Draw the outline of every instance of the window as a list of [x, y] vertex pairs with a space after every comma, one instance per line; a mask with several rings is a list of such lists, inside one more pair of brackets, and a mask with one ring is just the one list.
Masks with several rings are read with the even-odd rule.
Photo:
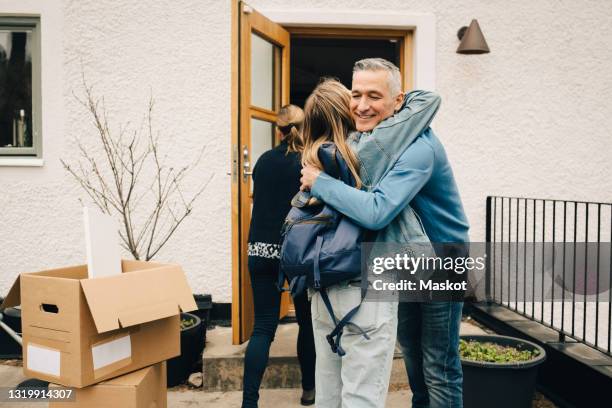
[[40, 90], [40, 19], [31, 17], [0, 17], [0, 156], [26, 156], [41, 157], [42, 149], [40, 130], [41, 105]]

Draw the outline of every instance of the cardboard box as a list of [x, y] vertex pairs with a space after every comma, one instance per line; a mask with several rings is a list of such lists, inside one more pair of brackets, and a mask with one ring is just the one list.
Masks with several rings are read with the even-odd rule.
[[[167, 408], [166, 363], [162, 362], [131, 373], [84, 388], [75, 390], [76, 401], [50, 402], [48, 408], [107, 408], [111, 407], [132, 408]], [[59, 386], [51, 384], [50, 389]]]
[[80, 388], [172, 358], [180, 354], [180, 310], [189, 311], [197, 308], [181, 266], [138, 261], [122, 261], [122, 274], [88, 279], [86, 265], [22, 274], [17, 280], [0, 308], [21, 304], [24, 371], [25, 375], [67, 386]]

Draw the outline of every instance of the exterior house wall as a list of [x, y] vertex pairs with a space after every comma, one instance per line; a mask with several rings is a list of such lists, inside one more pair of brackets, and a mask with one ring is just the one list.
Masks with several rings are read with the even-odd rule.
[[[95, 134], [88, 117], [72, 94], [80, 89], [82, 70], [99, 95], [104, 95], [111, 123], [139, 122], [145, 113], [149, 92], [156, 98], [155, 122], [168, 140], [168, 162], [185, 163], [191, 153], [207, 145], [196, 175], [214, 177], [189, 218], [157, 258], [182, 264], [195, 293], [212, 293], [215, 301], [231, 302], [231, 260], [230, 167], [230, 1], [179, 1], [171, 3], [155, 0], [137, 2], [85, 1], [52, 1], [0, 0], [0, 12], [28, 11], [43, 14], [43, 108], [44, 167], [0, 167], [0, 258], [2, 262], [0, 293], [4, 293], [19, 272], [84, 262], [84, 251], [79, 198], [87, 199], [61, 167], [59, 159], [77, 156], [72, 138]], [[562, 1], [517, 2], [468, 0], [463, 2], [384, 0], [384, 9], [410, 13], [432, 13], [436, 20], [435, 82], [444, 102], [433, 126], [449, 154], [471, 224], [473, 241], [484, 240], [485, 196], [499, 195], [611, 202], [612, 180], [609, 162], [612, 152], [610, 102], [612, 95], [611, 47], [612, 3], [594, 1]], [[379, 2], [349, 0], [302, 0], [295, 3], [279, 0], [253, 0], [249, 3], [258, 10], [381, 10]], [[458, 28], [477, 18], [491, 49], [491, 54], [467, 56], [456, 54]]]
[[[55, 54], [43, 54], [43, 75], [49, 64], [57, 62], [59, 82], [47, 94], [54, 94], [50, 105], [63, 123], [44, 132], [44, 167], [0, 167], [0, 258], [2, 262], [0, 277], [0, 294], [5, 294], [18, 273], [86, 262], [80, 199], [88, 203], [88, 198], [61, 166], [60, 158], [74, 160], [79, 155], [72, 139], [82, 136], [87, 144], [96, 134], [90, 118], [73, 94], [82, 94], [82, 71], [98, 96], [104, 96], [110, 124], [116, 131], [123, 122], [139, 127], [147, 110], [149, 94], [155, 97], [154, 120], [169, 164], [177, 167], [195, 159], [202, 146], [206, 145], [201, 162], [189, 180], [188, 190], [195, 190], [202, 180], [214, 176], [205, 192], [195, 204], [193, 213], [182, 224], [175, 235], [155, 259], [182, 264], [194, 293], [212, 293], [215, 301], [231, 302], [231, 252], [230, 177], [226, 175], [230, 168], [230, 3], [223, 1], [179, 1], [171, 3], [162, 1], [123, 2], [105, 1], [0, 1], [0, 13], [18, 9], [40, 14], [43, 28], [50, 24], [57, 28], [56, 37], [46, 38], [43, 30], [42, 48], [51, 47], [54, 41], [62, 41]], [[57, 121], [52, 115], [44, 120]]]

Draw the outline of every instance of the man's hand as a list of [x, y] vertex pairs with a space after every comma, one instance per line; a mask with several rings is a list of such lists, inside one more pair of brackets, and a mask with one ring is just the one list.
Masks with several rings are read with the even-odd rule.
[[309, 191], [312, 187], [317, 178], [321, 172], [318, 168], [311, 166], [307, 166], [302, 168], [301, 172], [302, 176], [300, 180], [301, 184], [300, 189], [302, 191]]

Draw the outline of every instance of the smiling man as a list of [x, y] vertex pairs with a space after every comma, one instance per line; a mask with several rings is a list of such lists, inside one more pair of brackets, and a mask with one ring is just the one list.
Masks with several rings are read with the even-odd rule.
[[355, 121], [356, 129], [360, 132], [366, 132], [370, 131], [383, 120], [393, 115], [397, 111], [402, 104], [404, 96], [401, 91], [400, 84], [395, 81], [389, 81], [389, 71], [382, 70], [358, 70], [354, 72], [351, 93], [352, 93], [351, 110]]
[[[332, 178], [314, 167], [305, 167], [302, 171], [302, 189], [310, 190], [312, 194], [368, 229], [377, 230], [376, 241], [408, 243], [420, 232], [411, 229], [423, 228], [432, 243], [468, 243], [468, 224], [450, 164], [443, 146], [429, 127], [414, 138], [415, 122], [392, 120], [411, 108], [414, 119], [423, 111], [411, 101], [411, 95], [420, 91], [410, 92], [405, 99], [401, 89], [400, 73], [395, 65], [383, 59], [372, 58], [356, 62], [353, 71], [351, 110], [358, 132], [350, 137], [356, 142], [353, 146], [361, 160], [365, 150], [362, 146], [379, 137], [410, 138], [408, 146], [402, 152], [381, 152], [377, 158], [382, 168], [395, 159], [393, 166], [378, 183], [365, 191], [355, 189]], [[446, 408], [462, 406], [462, 372], [458, 352], [459, 330], [462, 308], [462, 302], [424, 302], [400, 303], [398, 310], [398, 339], [403, 352], [413, 396], [412, 404], [413, 408]], [[421, 222], [406, 222], [413, 209]], [[368, 174], [361, 174], [366, 181]]]

